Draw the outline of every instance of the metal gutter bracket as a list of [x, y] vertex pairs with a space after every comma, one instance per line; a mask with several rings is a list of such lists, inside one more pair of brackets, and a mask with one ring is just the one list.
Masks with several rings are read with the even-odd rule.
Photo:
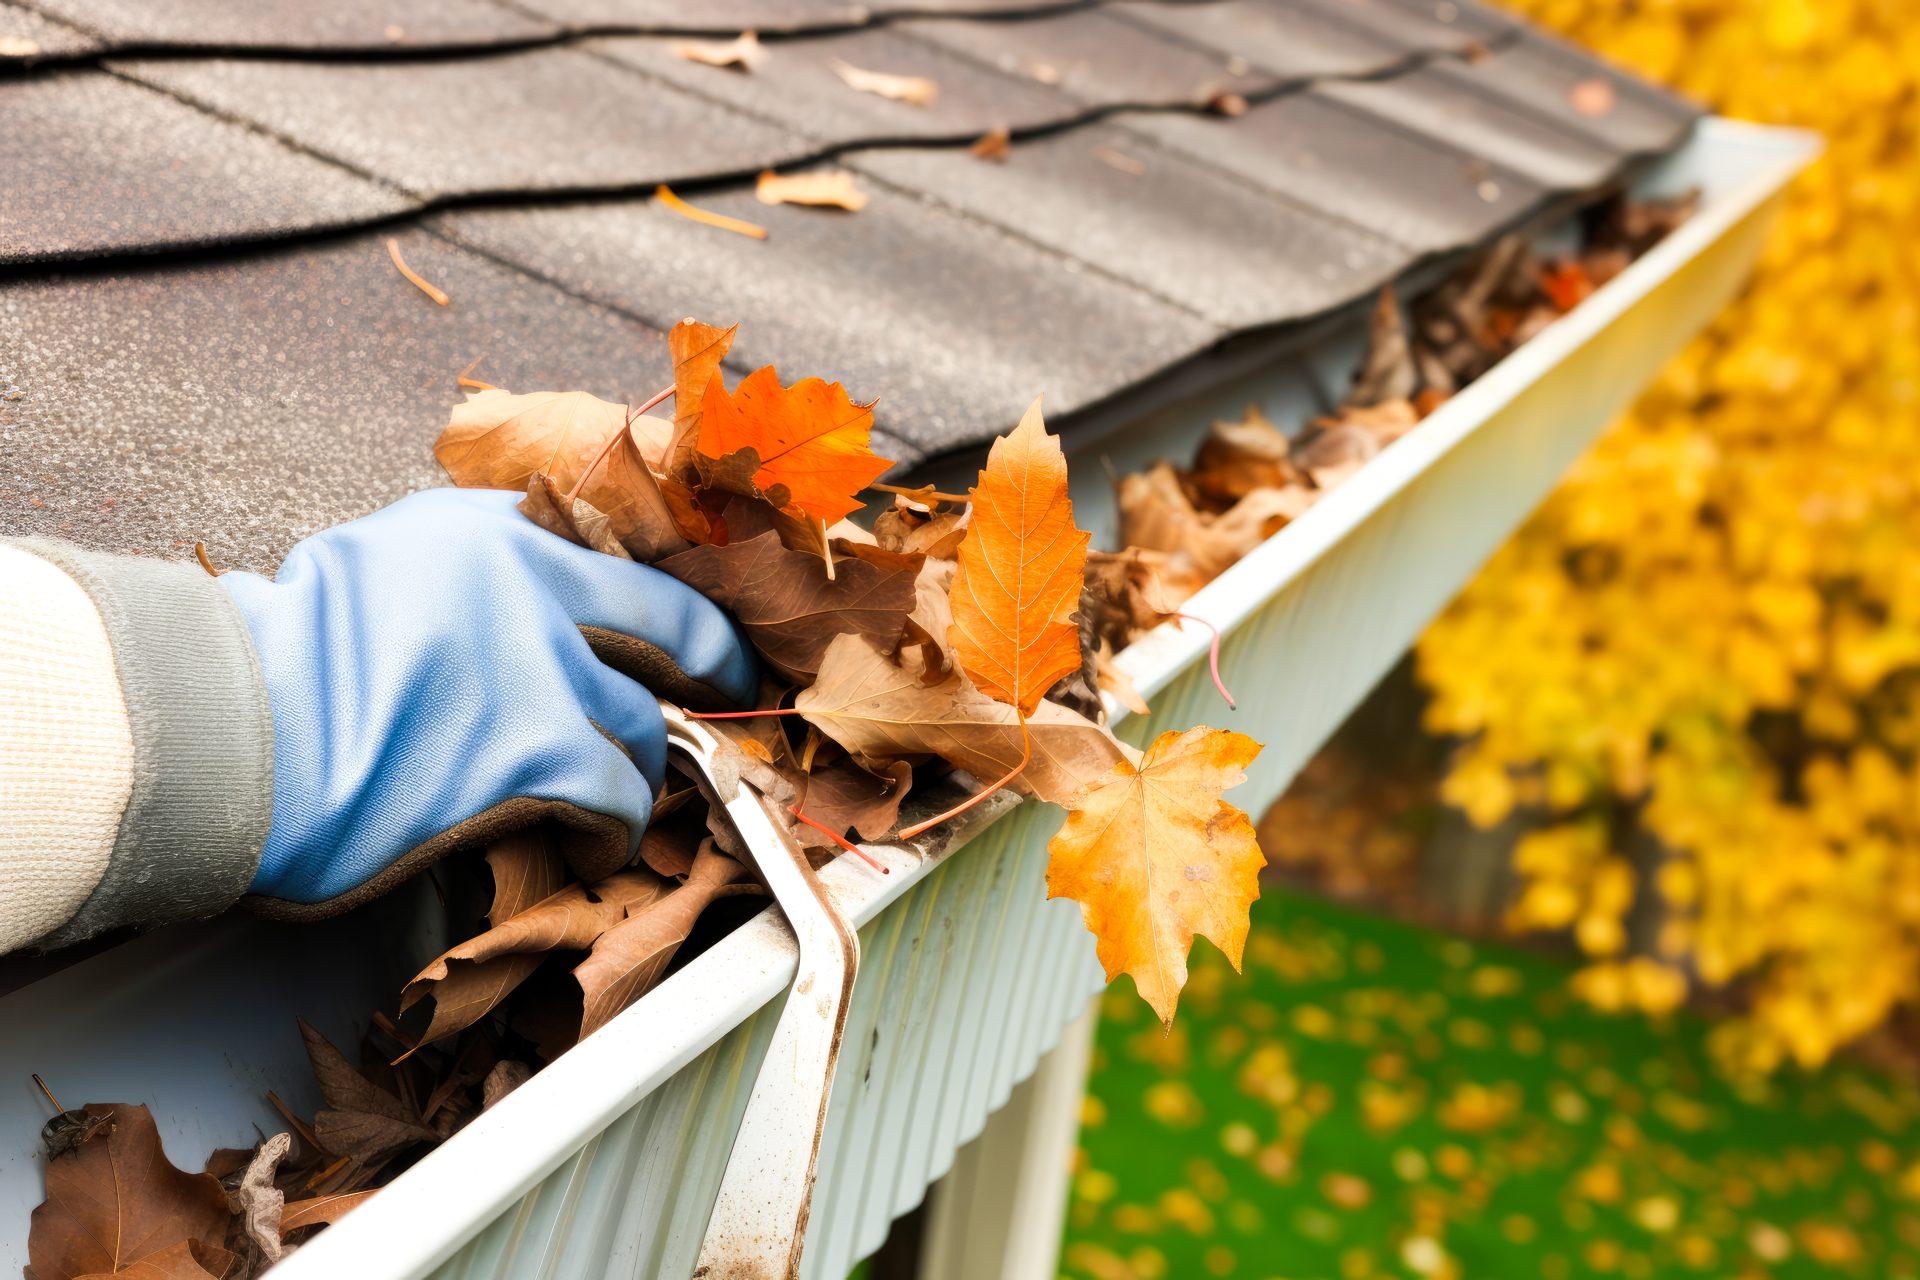
[[859, 961], [859, 945], [853, 927], [832, 902], [801, 849], [769, 808], [770, 802], [743, 781], [735, 746], [676, 708], [663, 705], [670, 749], [679, 751], [704, 778], [712, 801], [723, 807], [792, 930], [798, 945], [798, 971], [752, 1090], [730, 1154], [693, 1274], [696, 1280], [798, 1280], [827, 1109]]

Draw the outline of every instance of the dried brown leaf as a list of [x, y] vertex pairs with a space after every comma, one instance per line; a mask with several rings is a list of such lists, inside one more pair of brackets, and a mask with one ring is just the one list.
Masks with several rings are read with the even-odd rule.
[[281, 1219], [282, 1237], [305, 1228], [331, 1224], [375, 1194], [375, 1189], [350, 1193], [315, 1197], [286, 1204]]
[[748, 876], [741, 864], [710, 846], [702, 849], [686, 882], [598, 938], [590, 955], [573, 971], [584, 995], [580, 1038], [591, 1034], [655, 985], [696, 921], [722, 889]]
[[608, 517], [583, 499], [570, 499], [546, 473], [537, 473], [528, 483], [527, 494], [517, 509], [540, 527], [578, 545], [623, 559], [632, 560], [632, 556], [614, 535]]
[[1012, 149], [1010, 131], [1006, 125], [996, 125], [969, 146], [969, 153], [979, 159], [996, 162], [1003, 162], [1009, 157]]
[[770, 205], [794, 204], [808, 206], [837, 208], [850, 212], [858, 212], [866, 207], [869, 197], [856, 186], [853, 173], [845, 170], [826, 170], [784, 175], [767, 169], [758, 175], [755, 188], [756, 198], [762, 203]]
[[[856, 758], [879, 769], [900, 758], [936, 756], [985, 780], [1007, 773], [1021, 758], [1021, 735], [1015, 710], [982, 694], [958, 675], [927, 685], [920, 657], [912, 651], [903, 652], [897, 662], [884, 657], [858, 636], [843, 635], [828, 648], [815, 683], [798, 696], [795, 705], [805, 717]], [[1013, 786], [1058, 803], [1132, 752], [1101, 727], [1057, 704], [1042, 702], [1029, 718], [1033, 759]]]
[[[911, 788], [912, 768], [899, 760], [872, 770], [847, 757], [828, 765], [816, 767], [807, 774], [800, 807], [817, 823], [843, 835], [851, 828], [862, 840], [877, 840], [891, 831], [897, 820], [899, 807]], [[803, 825], [795, 833], [805, 847], [839, 847], [821, 833]]]
[[938, 97], [939, 85], [932, 80], [921, 76], [904, 75], [868, 70], [853, 66], [836, 58], [831, 65], [841, 80], [853, 89], [923, 108], [930, 107]]
[[833, 579], [828, 579], [821, 559], [786, 548], [775, 533], [767, 532], [744, 542], [696, 547], [659, 562], [657, 567], [713, 599], [739, 620], [757, 649], [777, 671], [794, 680], [808, 681], [818, 670], [821, 655], [836, 635], [847, 633], [865, 637], [878, 647], [889, 650], [899, 643], [905, 623], [915, 604], [915, 575], [910, 569], [886, 567], [853, 554], [838, 563]]
[[89, 1104], [80, 1110], [100, 1121], [76, 1147], [48, 1163], [45, 1201], [32, 1212], [28, 1238], [29, 1276], [36, 1280], [75, 1280], [96, 1275], [125, 1274], [144, 1261], [148, 1280], [180, 1280], [223, 1275], [232, 1260], [222, 1246], [231, 1213], [226, 1192], [215, 1177], [178, 1170], [166, 1158], [156, 1126], [147, 1107], [129, 1104]]
[[685, 60], [713, 67], [750, 72], [760, 69], [771, 57], [770, 51], [758, 41], [756, 32], [746, 30], [732, 40], [676, 40], [670, 47], [675, 55]]

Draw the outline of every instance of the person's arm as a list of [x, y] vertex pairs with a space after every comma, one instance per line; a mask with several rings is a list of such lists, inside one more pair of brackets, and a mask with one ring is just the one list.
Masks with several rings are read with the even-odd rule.
[[600, 878], [632, 859], [664, 775], [664, 730], [655, 695], [696, 706], [750, 699], [756, 671], [738, 630], [715, 605], [659, 571], [578, 547], [540, 529], [515, 511], [519, 494], [435, 489], [298, 543], [274, 580], [239, 572], [212, 578], [196, 566], [90, 552], [52, 541], [0, 541], [0, 795], [0, 950], [61, 946], [108, 930], [211, 917], [243, 896], [267, 915], [316, 919], [369, 899], [443, 855], [477, 847], [539, 820], [566, 831], [563, 853], [585, 879]]
[[240, 613], [212, 579], [196, 567], [94, 553], [51, 541], [0, 541], [0, 776], [0, 954], [34, 942], [52, 947], [125, 924], [146, 925], [215, 914], [247, 890], [267, 834], [272, 794], [272, 732], [267, 697]]

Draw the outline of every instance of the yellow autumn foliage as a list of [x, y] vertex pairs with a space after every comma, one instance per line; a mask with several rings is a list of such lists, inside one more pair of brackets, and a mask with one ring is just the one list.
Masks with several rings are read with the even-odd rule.
[[[1826, 136], [1827, 154], [1793, 193], [1750, 292], [1684, 353], [1419, 644], [1419, 672], [1432, 693], [1429, 728], [1466, 739], [1442, 794], [1483, 827], [1519, 808], [1553, 819], [1518, 845], [1518, 924], [1571, 931], [1594, 961], [1576, 986], [1599, 1005], [1666, 1010], [1679, 1001], [1686, 975], [1750, 993], [1750, 1013], [1719, 1028], [1717, 1046], [1740, 1069], [1818, 1063], [1920, 993], [1920, 12], [1910, 0], [1510, 0], [1518, 12], [1736, 118], [1811, 128]], [[1626, 916], [1643, 894], [1660, 895], [1664, 919], [1649, 955], [1630, 955]], [[1636, 828], [1653, 836], [1660, 858], [1630, 858]]]

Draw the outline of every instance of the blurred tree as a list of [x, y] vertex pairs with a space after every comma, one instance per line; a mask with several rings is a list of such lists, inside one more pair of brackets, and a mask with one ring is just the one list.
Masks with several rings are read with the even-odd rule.
[[[1430, 730], [1464, 738], [1442, 792], [1481, 827], [1519, 810], [1547, 820], [1517, 844], [1515, 924], [1570, 932], [1590, 959], [1576, 986], [1600, 1007], [1672, 1008], [1695, 982], [1738, 989], [1748, 1010], [1716, 1033], [1723, 1058], [1748, 1071], [1819, 1062], [1920, 996], [1920, 13], [1909, 0], [1512, 0], [1518, 11], [1734, 117], [1818, 129], [1829, 150], [1794, 192], [1750, 292], [1685, 353], [1419, 644]], [[1627, 925], [1661, 905], [1650, 947], [1633, 948]]]

